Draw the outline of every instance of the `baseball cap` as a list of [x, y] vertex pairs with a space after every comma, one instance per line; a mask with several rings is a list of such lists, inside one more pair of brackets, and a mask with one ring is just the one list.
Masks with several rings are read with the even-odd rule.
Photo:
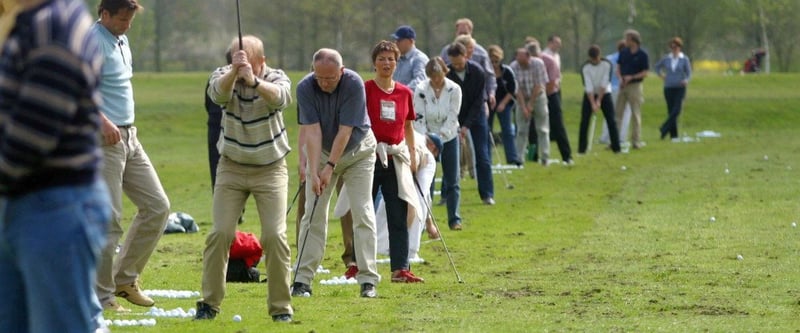
[[404, 25], [399, 27], [398, 27], [396, 31], [390, 37], [396, 40], [407, 39], [415, 39], [416, 37], [415, 31], [410, 26]]
[[441, 152], [443, 148], [443, 144], [441, 139], [438, 134], [433, 133], [429, 132], [428, 131], [427, 136], [432, 143], [433, 143], [437, 150], [437, 154], [435, 156], [436, 161], [439, 161]]

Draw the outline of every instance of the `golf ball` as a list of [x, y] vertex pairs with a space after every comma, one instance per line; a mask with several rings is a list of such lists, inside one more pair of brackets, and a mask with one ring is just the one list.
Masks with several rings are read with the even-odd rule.
[[763, 159], [764, 157], [764, 160], [768, 160], [768, 158], [769, 160], [768, 155], [764, 155]]
[[737, 260], [742, 260], [744, 259], [742, 255], [740, 254], [737, 255]]
[[717, 219], [713, 216], [711, 216], [710, 219], [711, 222], [715, 222], [716, 220]]
[[797, 227], [797, 222], [792, 222], [791, 225], [793, 227]]
[[237, 315], [234, 315], [232, 319], [233, 319], [234, 322], [241, 322], [242, 318], [240, 315], [236, 314]]
[[724, 171], [727, 175], [728, 174], [730, 173], [730, 170], [726, 168]]
[[622, 167], [621, 165], [621, 170], [623, 171], [627, 170], [627, 167], [623, 165]]

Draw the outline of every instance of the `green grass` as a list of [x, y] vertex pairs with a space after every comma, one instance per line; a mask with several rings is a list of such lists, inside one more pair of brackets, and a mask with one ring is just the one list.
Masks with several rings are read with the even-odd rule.
[[[722, 133], [722, 137], [681, 144], [658, 140], [658, 127], [666, 115], [659, 79], [652, 77], [646, 81], [643, 132], [646, 148], [623, 155], [614, 155], [598, 146], [570, 168], [555, 165], [546, 169], [532, 164], [507, 176], [516, 189], [505, 189], [502, 178], [495, 176], [496, 207], [481, 206], [474, 180], [462, 181], [462, 212], [465, 228], [463, 232], [442, 231], [465, 284], [458, 284], [440, 242], [423, 244], [421, 254], [428, 262], [414, 266], [414, 272], [426, 279], [425, 284], [401, 285], [388, 283], [388, 266], [378, 266], [385, 280], [377, 286], [381, 298], [370, 300], [357, 298], [358, 286], [314, 286], [314, 297], [294, 299], [295, 324], [275, 325], [266, 313], [266, 287], [262, 284], [229, 284], [221, 315], [214, 321], [193, 322], [187, 319], [159, 318], [157, 327], [113, 327], [116, 332], [362, 332], [416, 331], [433, 332], [627, 331], [798, 332], [800, 320], [800, 230], [789, 225], [800, 219], [797, 202], [800, 143], [795, 137], [800, 119], [800, 95], [796, 91], [800, 75], [762, 76], [698, 75], [690, 86], [680, 130], [690, 135], [707, 129]], [[206, 73], [186, 74], [137, 74], [134, 82], [140, 138], [159, 173], [174, 210], [190, 213], [200, 223], [200, 234], [164, 235], [142, 277], [145, 289], [199, 290], [205, 234], [211, 226], [211, 199], [205, 142], [206, 117], [202, 104]], [[576, 150], [581, 92], [578, 76], [567, 74], [564, 81], [564, 115], [573, 149]], [[344, 270], [339, 258], [342, 250], [339, 223], [331, 220], [328, 245], [323, 265], [339, 276]], [[157, 299], [159, 308], [194, 308], [194, 299]], [[257, 217], [250, 201], [242, 230], [257, 232]], [[296, 106], [292, 105], [285, 114], [293, 142], [296, 138]], [[297, 187], [295, 152], [290, 155], [290, 199]], [[294, 213], [288, 218], [290, 245], [296, 255]], [[106, 314], [109, 319], [138, 319], [146, 309], [135, 307], [139, 314], [123, 315]], [[437, 206], [434, 212], [440, 224], [446, 224], [445, 207]], [[126, 217], [134, 215], [133, 207], [126, 202]], [[230, 320], [235, 313], [244, 317], [239, 324]], [[303, 73], [292, 73], [294, 84]]]

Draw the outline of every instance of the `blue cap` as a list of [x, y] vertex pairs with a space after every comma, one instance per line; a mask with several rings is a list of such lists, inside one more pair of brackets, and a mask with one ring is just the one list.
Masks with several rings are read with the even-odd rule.
[[410, 26], [404, 25], [405, 26], [400, 26], [390, 37], [396, 40], [407, 39], [415, 39], [416, 37], [415, 31]]
[[443, 148], [443, 144], [441, 138], [436, 134], [428, 131], [427, 135], [428, 139], [430, 139], [432, 143], [433, 143], [437, 150], [437, 152], [435, 156], [436, 161], [439, 161], [441, 152]]

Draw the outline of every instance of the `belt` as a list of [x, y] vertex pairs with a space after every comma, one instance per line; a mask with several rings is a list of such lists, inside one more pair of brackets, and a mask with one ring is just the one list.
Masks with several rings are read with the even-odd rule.
[[118, 125], [116, 126], [120, 129], [129, 129], [134, 126], [132, 125], [134, 124], [130, 124], [126, 125]]

